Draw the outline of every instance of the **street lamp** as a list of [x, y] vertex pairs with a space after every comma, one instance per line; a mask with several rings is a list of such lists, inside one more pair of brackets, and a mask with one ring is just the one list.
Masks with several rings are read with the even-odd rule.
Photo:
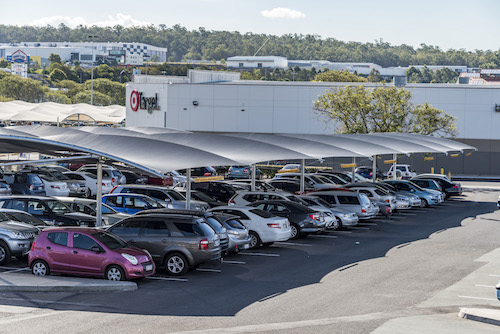
[[93, 105], [93, 74], [94, 56], [94, 39], [98, 37], [95, 35], [90, 35], [87, 37], [91, 39], [92, 56], [91, 63], [91, 99], [90, 104]]
[[120, 73], [120, 83], [122, 83], [122, 76], [125, 72], [123, 69]]

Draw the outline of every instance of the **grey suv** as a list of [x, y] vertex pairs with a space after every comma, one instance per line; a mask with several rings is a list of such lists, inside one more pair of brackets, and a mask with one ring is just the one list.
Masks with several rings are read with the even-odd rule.
[[220, 261], [221, 255], [220, 239], [204, 218], [198, 216], [156, 213], [133, 216], [123, 220], [112, 226], [107, 230], [117, 235], [132, 245], [144, 249], [150, 252], [154, 261], [165, 269], [169, 275], [184, 275], [190, 267], [195, 267], [203, 263], [214, 261]]
[[0, 212], [0, 265], [4, 265], [8, 264], [12, 256], [21, 257], [25, 256], [29, 251], [33, 242], [39, 234], [39, 229], [33, 226], [10, 220], [7, 216]]

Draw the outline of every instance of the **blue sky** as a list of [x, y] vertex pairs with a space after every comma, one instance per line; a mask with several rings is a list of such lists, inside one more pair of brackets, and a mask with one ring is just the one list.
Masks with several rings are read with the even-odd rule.
[[115, 1], [89, 0], [78, 2], [64, 2], [52, 0], [36, 1], [22, 1], [24, 10], [17, 8], [20, 14], [2, 16], [0, 23], [12, 25], [58, 25], [61, 21], [70, 26], [78, 24], [116, 25], [164, 24], [168, 26], [179, 24], [191, 30], [202, 26], [209, 30], [223, 30], [281, 35], [289, 33], [308, 34], [317, 34], [324, 38], [331, 37], [344, 41], [372, 42], [381, 39], [394, 45], [404, 44], [418, 46], [422, 43], [438, 46], [445, 50], [450, 48], [471, 50], [478, 49], [500, 50], [499, 18], [500, 0], [457, 0], [453, 1], [443, 0], [311, 0], [307, 1], [289, 0], [161, 0], [136, 1], [126, 0]]

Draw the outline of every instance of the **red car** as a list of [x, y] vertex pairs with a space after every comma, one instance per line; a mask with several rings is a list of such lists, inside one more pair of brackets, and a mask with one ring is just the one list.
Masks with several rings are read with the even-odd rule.
[[29, 265], [34, 275], [45, 276], [53, 272], [86, 276], [95, 276], [117, 281], [128, 279], [140, 278], [154, 274], [155, 270], [155, 265], [150, 254], [146, 251], [129, 245], [124, 241], [112, 233], [96, 229], [72, 227], [73, 228], [51, 228], [43, 230], [32, 245], [29, 255]]

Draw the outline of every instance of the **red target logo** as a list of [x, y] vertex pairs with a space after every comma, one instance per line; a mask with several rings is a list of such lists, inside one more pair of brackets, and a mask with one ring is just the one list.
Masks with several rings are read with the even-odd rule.
[[137, 111], [139, 107], [139, 94], [137, 90], [133, 90], [131, 93], [130, 98], [130, 104], [131, 108], [133, 111]]

